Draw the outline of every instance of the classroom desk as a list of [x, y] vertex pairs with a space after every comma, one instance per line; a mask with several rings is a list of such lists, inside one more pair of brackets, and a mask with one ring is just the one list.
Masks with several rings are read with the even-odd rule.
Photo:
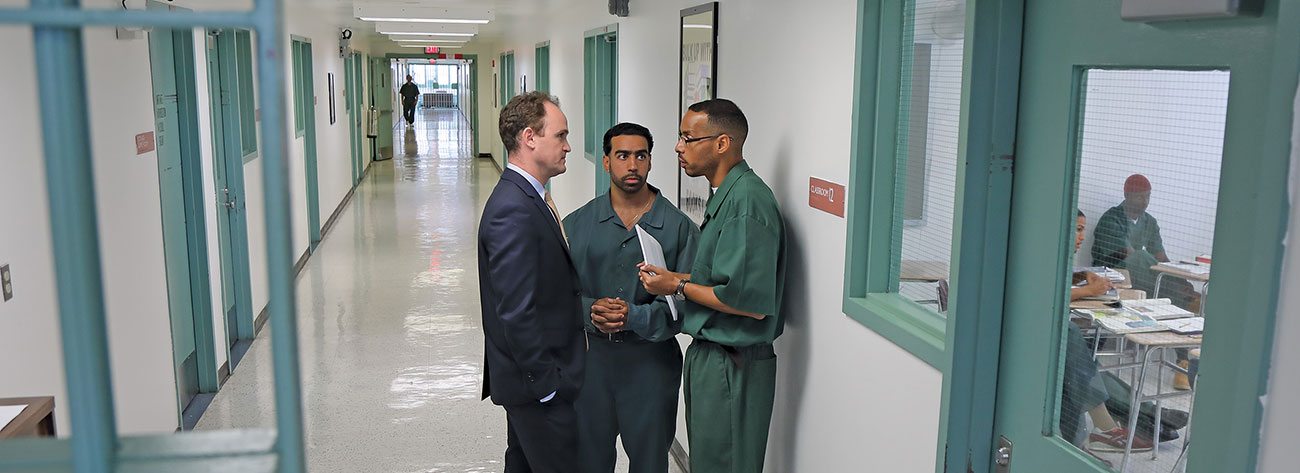
[[1153, 298], [1159, 298], [1162, 281], [1166, 275], [1180, 278], [1189, 281], [1193, 281], [1202, 283], [1199, 292], [1201, 296], [1201, 301], [1198, 310], [1198, 315], [1204, 316], [1204, 309], [1208, 290], [1210, 275], [1208, 271], [1204, 273], [1197, 273], [1166, 266], [1162, 264], [1156, 264], [1151, 267], [1152, 270], [1157, 272], [1153, 290]]
[[[1124, 334], [1123, 340], [1137, 348], [1134, 362], [1102, 367], [1099, 371], [1117, 371], [1129, 369], [1138, 369], [1138, 376], [1132, 386], [1127, 428], [1130, 435], [1126, 442], [1124, 455], [1118, 472], [1127, 473], [1132, 453], [1132, 441], [1137, 429], [1141, 403], [1148, 401], [1155, 401], [1153, 432], [1151, 438], [1157, 443], [1160, 436], [1162, 400], [1171, 398], [1185, 396], [1190, 396], [1189, 406], [1194, 403], [1195, 390], [1163, 392], [1162, 374], [1165, 367], [1187, 374], [1188, 371], [1165, 359], [1164, 352], [1170, 349], [1200, 349], [1202, 342], [1202, 335], [1183, 335], [1168, 331], [1151, 332]], [[1156, 393], [1152, 395], [1143, 394], [1147, 378], [1148, 370], [1155, 354], [1159, 354], [1157, 361]], [[1158, 448], [1154, 448], [1151, 455], [1152, 461], [1157, 458]], [[1190, 429], [1183, 437], [1184, 445], [1189, 441]]]
[[38, 437], [47, 436], [52, 437], [56, 435], [53, 412], [54, 406], [54, 399], [51, 395], [42, 397], [6, 398], [0, 398], [0, 405], [10, 406], [17, 405], [23, 405], [27, 406], [16, 418], [7, 425], [0, 428], [0, 440], [21, 437]]
[[900, 265], [899, 282], [938, 283], [936, 298], [931, 300], [919, 300], [915, 302], [923, 304], [937, 304], [939, 312], [946, 312], [948, 303], [948, 291], [947, 280], [949, 276], [949, 263], [945, 261], [919, 260], [901, 260]]
[[910, 260], [902, 260], [900, 264], [899, 281], [922, 282], [937, 282], [948, 279], [950, 270], [948, 262], [944, 261]]

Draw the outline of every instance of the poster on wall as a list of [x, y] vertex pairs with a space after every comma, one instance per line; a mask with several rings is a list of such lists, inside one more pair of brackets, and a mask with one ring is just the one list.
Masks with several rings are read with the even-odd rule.
[[[682, 116], [692, 104], [716, 97], [717, 35], [717, 2], [681, 10], [680, 35], [680, 71], [679, 84], [680, 96], [678, 117]], [[678, 207], [697, 224], [701, 225], [711, 190], [709, 182], [703, 177], [689, 177], [679, 168], [678, 197]]]

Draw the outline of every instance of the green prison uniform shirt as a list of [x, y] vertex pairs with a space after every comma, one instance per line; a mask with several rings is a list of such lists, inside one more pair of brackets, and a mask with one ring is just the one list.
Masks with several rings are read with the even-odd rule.
[[722, 313], [689, 301], [684, 304], [685, 319], [682, 331], [694, 337], [733, 347], [772, 343], [783, 331], [783, 316], [780, 312], [786, 267], [784, 224], [775, 198], [770, 188], [758, 177], [747, 163], [743, 160], [729, 171], [724, 181], [709, 200], [701, 229], [700, 239], [691, 273], [691, 283], [713, 287], [714, 294], [728, 306], [747, 312], [766, 315], [762, 320]]
[[[1135, 223], [1127, 217], [1122, 204], [1110, 209], [1101, 216], [1094, 230], [1094, 241], [1091, 253], [1093, 265], [1124, 269], [1128, 266], [1126, 260], [1117, 256], [1126, 247], [1139, 251], [1143, 251], [1152, 256], [1165, 251], [1158, 223], [1149, 213], [1144, 212]], [[1149, 263], [1154, 265], [1154, 259]], [[1128, 268], [1132, 269], [1146, 269], [1144, 268]]]
[[[666, 299], [648, 294], [640, 283], [637, 266], [644, 258], [635, 229], [625, 228], [613, 208], [608, 194], [596, 198], [566, 217], [563, 222], [570, 244], [572, 258], [578, 270], [582, 288], [582, 304], [588, 315], [584, 320], [589, 331], [599, 333], [589, 318], [590, 308], [595, 300], [606, 297], [621, 298], [629, 304], [628, 317], [625, 328], [646, 340], [654, 342], [668, 340], [679, 332], [683, 318], [680, 311], [677, 322], [673, 321]], [[690, 267], [696, 245], [698, 231], [693, 222], [651, 186], [657, 196], [649, 211], [637, 223], [660, 243], [671, 271], [683, 272]]]

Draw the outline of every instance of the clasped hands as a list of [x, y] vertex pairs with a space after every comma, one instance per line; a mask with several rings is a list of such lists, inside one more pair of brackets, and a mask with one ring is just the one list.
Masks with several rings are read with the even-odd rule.
[[628, 312], [628, 306], [627, 302], [619, 298], [602, 298], [596, 300], [591, 307], [591, 321], [600, 332], [610, 334], [621, 331], [626, 323]]

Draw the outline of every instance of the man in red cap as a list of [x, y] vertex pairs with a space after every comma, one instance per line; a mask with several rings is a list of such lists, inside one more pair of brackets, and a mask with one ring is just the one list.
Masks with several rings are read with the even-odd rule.
[[[1091, 251], [1094, 265], [1129, 270], [1133, 287], [1153, 295], [1156, 273], [1150, 268], [1159, 262], [1168, 262], [1159, 226], [1155, 218], [1146, 212], [1150, 201], [1152, 185], [1148, 178], [1140, 174], [1133, 174], [1126, 179], [1124, 186], [1125, 201], [1103, 213], [1094, 230], [1094, 241]], [[1187, 281], [1175, 278], [1165, 278], [1162, 282], [1161, 295], [1170, 298], [1174, 304], [1193, 312], [1199, 308], [1200, 296]], [[1177, 372], [1174, 383], [1176, 389], [1190, 389], [1186, 375]], [[1187, 363], [1185, 351], [1179, 350], [1178, 357], [1180, 365]]]

